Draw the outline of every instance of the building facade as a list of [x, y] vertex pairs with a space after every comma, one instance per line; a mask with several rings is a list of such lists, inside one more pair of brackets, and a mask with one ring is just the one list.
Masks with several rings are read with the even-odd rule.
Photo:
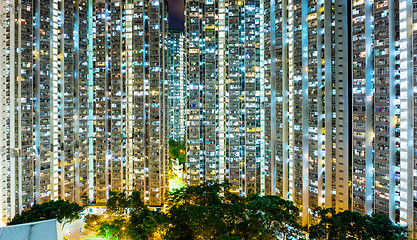
[[274, 163], [275, 178], [273, 183], [276, 194], [294, 202], [301, 207], [303, 225], [308, 225], [312, 220], [309, 213], [317, 207], [330, 207], [340, 211], [349, 209], [349, 112], [348, 49], [345, 45], [348, 40], [348, 30], [347, 1], [327, 1], [287, 0], [281, 1], [277, 0], [271, 8], [271, 24], [270, 28], [271, 44], [271, 61], [267, 70], [271, 80], [271, 116], [273, 127], [271, 142], [275, 158]]
[[94, 167], [93, 172], [98, 173], [92, 184], [95, 188], [94, 195], [97, 203], [104, 203], [108, 197], [108, 191], [141, 191], [145, 202], [152, 206], [161, 206], [165, 198], [167, 187], [167, 153], [168, 119], [167, 115], [168, 101], [168, 50], [167, 3], [162, 1], [103, 1], [96, 0], [94, 4], [92, 15], [93, 31], [91, 44], [92, 48], [93, 66], [91, 72], [95, 90], [93, 115], [96, 120], [93, 127], [93, 155]]
[[198, 1], [188, 0], [186, 4], [186, 18], [185, 25], [188, 103], [187, 108], [187, 136], [188, 184], [193, 185], [206, 181], [222, 181], [226, 179], [233, 184], [235, 191], [243, 195], [252, 191], [262, 194], [277, 194], [296, 203], [301, 208], [303, 225], [310, 222], [309, 213], [318, 206], [335, 208], [339, 211], [349, 209], [349, 112], [348, 49], [343, 46], [348, 40], [347, 2], [307, 1]]
[[262, 66], [264, 59], [264, 37], [263, 28], [264, 18], [263, 13], [264, 5], [263, 1], [208, 1], [190, 0], [185, 2], [185, 39], [187, 86], [187, 134], [188, 184], [195, 185], [205, 181], [223, 181], [227, 179], [234, 186], [232, 190], [245, 195], [251, 192], [266, 194], [270, 193], [270, 188], [266, 186], [265, 179], [268, 174], [268, 158], [269, 154], [265, 152], [265, 79]]
[[343, 46], [348, 40], [347, 2], [307, 1], [219, 1], [191, 1], [186, 1], [186, 15], [185, 30], [186, 38], [188, 95], [187, 118], [187, 155], [189, 167], [188, 184], [192, 185], [211, 180], [220, 181], [226, 179], [235, 186], [234, 190], [244, 195], [252, 191], [262, 194], [276, 194], [293, 201], [301, 208], [303, 225], [310, 223], [309, 213], [318, 206], [335, 208], [339, 211], [349, 209], [349, 112], [348, 49]]
[[415, 96], [416, 72], [415, 66], [416, 62], [415, 37], [416, 23], [417, 1], [352, 1], [352, 7], [353, 89], [353, 164], [352, 168], [353, 176], [353, 210], [362, 213], [381, 213], [389, 215], [392, 220], [408, 225], [413, 232], [416, 227], [417, 214], [415, 208], [417, 187], [414, 182], [417, 176], [415, 172], [416, 143], [415, 136]]
[[181, 142], [185, 141], [185, 126], [186, 124], [185, 119], [186, 97], [186, 86], [185, 81], [186, 77], [184, 69], [185, 62], [184, 60], [185, 56], [184, 47], [184, 35], [182, 31], [174, 30], [170, 30], [169, 33], [169, 91], [168, 96], [169, 106], [168, 110], [169, 114], [169, 138]]
[[35, 1], [8, 1], [0, 2], [0, 12], [2, 33], [0, 46], [1, 56], [1, 165], [2, 186], [1, 201], [3, 223], [33, 204], [55, 199], [63, 199], [82, 203], [91, 202], [98, 204], [105, 204], [109, 191], [141, 191], [145, 202], [153, 206], [161, 206], [165, 198], [167, 186], [167, 117], [166, 112], [168, 100], [165, 96], [168, 89], [167, 32], [167, 2], [149, 1], [53, 0], [46, 3]]
[[52, 1], [48, 4], [42, 4], [38, 1], [2, 1], [0, 6], [2, 34], [1, 39], [1, 63], [2, 101], [1, 132], [2, 196], [2, 218], [4, 222], [34, 203], [60, 198], [80, 202], [80, 197], [87, 192], [87, 182], [79, 180], [88, 178], [88, 149], [87, 138], [88, 120], [83, 113], [88, 109], [87, 60], [87, 1], [79, 1]]

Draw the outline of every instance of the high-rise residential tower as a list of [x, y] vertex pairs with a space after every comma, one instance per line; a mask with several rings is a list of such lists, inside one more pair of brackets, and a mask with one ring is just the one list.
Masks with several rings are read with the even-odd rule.
[[303, 224], [308, 224], [310, 211], [318, 206], [335, 208], [338, 212], [349, 208], [349, 152], [348, 49], [344, 46], [348, 41], [347, 1], [301, 1], [198, 1], [188, 0], [186, 4], [186, 36], [188, 95], [187, 155], [189, 166], [189, 185], [211, 180], [222, 181], [227, 178], [242, 195], [252, 191], [265, 194], [277, 194], [296, 203], [301, 208]]
[[16, 214], [36, 203], [54, 199], [63, 199], [78, 202], [91, 202], [104, 205], [109, 191], [141, 191], [145, 202], [153, 206], [162, 206], [167, 188], [166, 162], [167, 154], [167, 86], [167, 3], [159, 1], [52, 0], [47, 2], [7, 0], [0, 2], [0, 18], [1, 36], [0, 43], [1, 71], [0, 137], [1, 191], [0, 198], [2, 221], [5, 222]]
[[271, 80], [271, 106], [272, 132], [271, 145], [274, 153], [272, 158], [275, 178], [272, 182], [274, 193], [294, 202], [301, 207], [302, 223], [306, 226], [311, 220], [308, 214], [317, 207], [331, 207], [339, 211], [347, 210], [349, 206], [349, 133], [348, 50], [347, 46], [348, 34], [347, 1], [336, 1], [278, 0], [271, 3], [270, 18], [271, 26], [268, 34], [271, 40], [271, 61], [266, 63], [266, 74]]
[[109, 191], [120, 191], [125, 190], [129, 192], [136, 190], [141, 192], [146, 203], [156, 207], [162, 205], [165, 198], [167, 187], [167, 155], [168, 121], [167, 113], [168, 101], [168, 49], [167, 6], [166, 2], [158, 0], [148, 1], [115, 1], [95, 0], [91, 20], [93, 24], [93, 31], [91, 45], [93, 49], [91, 53], [94, 64], [91, 69], [94, 91], [94, 110], [92, 114], [95, 120], [92, 132], [93, 145], [92, 158], [94, 168], [90, 169], [96, 174], [94, 180], [94, 195], [97, 203], [105, 203]]
[[415, 96], [417, 53], [415, 47], [415, 38], [417, 6], [417, 2], [408, 0], [388, 1], [372, 1], [354, 0], [352, 4], [353, 87], [353, 164], [352, 168], [353, 176], [352, 182], [353, 192], [353, 210], [363, 213], [383, 213], [389, 215], [392, 220], [408, 225], [412, 232], [416, 227], [416, 197], [417, 187], [415, 183], [417, 169], [415, 164], [417, 140], [415, 135], [416, 125]]
[[268, 163], [269, 155], [265, 149], [265, 79], [262, 65], [264, 61], [264, 14], [264, 4], [263, 0], [245, 1], [211, 1], [187, 0], [185, 4], [185, 39], [187, 86], [188, 101], [187, 106], [187, 134], [188, 184], [195, 185], [205, 181], [222, 181], [226, 179], [234, 185], [233, 190], [244, 195], [250, 192], [269, 193], [271, 188], [266, 186], [265, 179], [268, 174]]
[[0, 43], [1, 59], [1, 140], [0, 155], [2, 183], [1, 206], [3, 223], [34, 203], [59, 198], [79, 202], [81, 197], [87, 193], [87, 182], [81, 179], [87, 179], [88, 167], [88, 119], [85, 113], [88, 109], [87, 66], [87, 19], [88, 5], [86, 0], [66, 1], [53, 0], [47, 3], [36, 1], [10, 1], [1, 1], [0, 6], [1, 26], [2, 30]]
[[169, 58], [169, 86], [168, 97], [169, 105], [168, 109], [169, 121], [169, 138], [178, 141], [185, 141], [185, 119], [186, 97], [186, 87], [185, 80], [186, 76], [184, 70], [185, 61], [184, 42], [184, 35], [182, 31], [174, 30], [169, 30]]

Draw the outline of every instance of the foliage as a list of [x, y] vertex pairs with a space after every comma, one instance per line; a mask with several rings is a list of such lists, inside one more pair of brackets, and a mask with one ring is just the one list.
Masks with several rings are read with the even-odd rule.
[[129, 239], [129, 233], [126, 228], [127, 223], [128, 225], [128, 220], [124, 218], [107, 218], [109, 219], [105, 219], [98, 224], [98, 228], [97, 229], [98, 235], [103, 236], [104, 236], [108, 239]]
[[154, 211], [144, 210], [139, 213], [135, 212], [136, 211], [132, 212], [128, 228], [132, 239], [152, 239], [156, 235], [161, 235], [167, 227], [166, 225], [167, 221], [166, 216], [160, 212]]
[[179, 142], [172, 139], [170, 139], [169, 142], [169, 155], [171, 159], [178, 159], [180, 164], [184, 164], [186, 160], [185, 149], [185, 143], [183, 142]]
[[[165, 236], [166, 239], [276, 239], [280, 236], [284, 237], [295, 237], [299, 235], [297, 227], [298, 208], [293, 205], [293, 203], [282, 199], [276, 196], [261, 196], [253, 194], [248, 197], [242, 197], [230, 191], [230, 184], [226, 183], [221, 184], [209, 182], [201, 185], [178, 189], [172, 193], [168, 202], [168, 215], [170, 224]], [[288, 228], [289, 223], [297, 228]]]
[[125, 192], [119, 193], [111, 192], [106, 206], [108, 215], [102, 217], [95, 215], [86, 215], [86, 227], [97, 232], [98, 235], [113, 239], [127, 239], [132, 240], [153, 239], [155, 235], [164, 229], [165, 218], [163, 214], [159, 212], [150, 210], [143, 202], [140, 193], [134, 190], [131, 195], [127, 196]]
[[[209, 182], [198, 186], [184, 187], [171, 192], [164, 212], [151, 210], [143, 203], [139, 192], [134, 192], [129, 196], [124, 193], [111, 193], [107, 206], [108, 212], [107, 218], [98, 219], [95, 215], [86, 215], [86, 227], [95, 230], [101, 235], [113, 239], [122, 239], [137, 240], [161, 238], [170, 240], [183, 239], [195, 240], [202, 239], [231, 240], [242, 240], [303, 239], [304, 235], [299, 224], [299, 209], [290, 201], [285, 200], [277, 196], [261, 196], [257, 194], [251, 194], [246, 198], [233, 192], [230, 183], [217, 183]], [[332, 209], [324, 209], [318, 208], [314, 213], [319, 221], [308, 229], [311, 239], [347, 240], [352, 239], [383, 239], [405, 240], [407, 232], [405, 228], [392, 223], [385, 215], [362, 215], [358, 213], [349, 211], [337, 213]]]
[[83, 192], [81, 196], [82, 205], [85, 207], [86, 206], [90, 204], [89, 196], [88, 196], [87, 192]]
[[366, 215], [362, 215], [359, 213], [350, 211], [346, 211], [337, 213], [332, 209], [327, 209], [317, 208], [313, 213], [320, 219], [318, 223], [309, 228], [310, 238], [319, 240], [322, 239], [336, 240], [355, 239], [390, 239], [403, 240], [407, 239], [407, 231], [406, 227], [395, 224], [385, 215], [380, 214]]
[[152, 239], [159, 237], [166, 239], [210, 239], [229, 240], [252, 239], [276, 239], [280, 236], [286, 237], [297, 236], [297, 228], [289, 228], [288, 225], [299, 227], [297, 223], [298, 210], [292, 202], [286, 201], [276, 196], [267, 196], [263, 197], [253, 194], [249, 197], [243, 197], [231, 192], [229, 183], [218, 184], [209, 182], [198, 186], [177, 189], [172, 192], [168, 201], [166, 212], [152, 211], [142, 202], [139, 192], [134, 192], [129, 197], [124, 193], [111, 193], [107, 204], [108, 218], [97, 221], [97, 217], [86, 215], [87, 222], [86, 226], [96, 231], [102, 236], [113, 238], [138, 240], [143, 239]]
[[7, 225], [12, 225], [32, 222], [50, 219], [56, 219], [60, 222], [66, 224], [64, 223], [69, 223], [79, 218], [79, 214], [83, 208], [76, 203], [62, 200], [58, 200], [54, 201], [50, 201], [40, 204], [35, 204], [29, 209], [21, 213], [16, 215]]
[[378, 239], [384, 240], [393, 239], [398, 240], [407, 239], [407, 236], [408, 232], [407, 227], [398, 225], [399, 224], [394, 224], [389, 218], [388, 216], [381, 214], [374, 214], [370, 216], [370, 221], [367, 227], [369, 233], [373, 238]]
[[94, 231], [98, 231], [98, 224], [102, 219], [102, 217], [98, 215], [92, 214], [88, 214], [84, 216], [84, 221], [85, 223], [84, 228]]
[[[249, 221], [255, 228], [251, 231], [259, 231], [263, 239], [276, 239], [277, 237], [283, 239], [289, 236], [295, 237], [299, 235], [299, 232], [295, 230], [302, 228], [297, 223], [299, 209], [292, 203], [294, 202], [287, 201], [277, 196], [272, 195], [261, 197], [258, 195], [253, 195], [251, 201], [247, 205]], [[249, 229], [252, 226], [248, 226]]]

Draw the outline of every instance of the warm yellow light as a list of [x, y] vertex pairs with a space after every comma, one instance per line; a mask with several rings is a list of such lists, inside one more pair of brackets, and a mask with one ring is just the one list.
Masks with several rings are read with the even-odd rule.
[[363, 4], [364, 4], [364, 0], [355, 0], [353, 4], [353, 6], [357, 6]]
[[315, 20], [317, 17], [317, 13], [312, 13], [308, 15], [307, 18], [308, 21], [313, 20]]

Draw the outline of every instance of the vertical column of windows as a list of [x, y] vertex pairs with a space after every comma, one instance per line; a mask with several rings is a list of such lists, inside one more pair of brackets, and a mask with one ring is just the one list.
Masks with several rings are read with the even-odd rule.
[[[391, 139], [390, 133], [392, 130], [390, 126], [394, 121], [394, 128], [398, 128], [400, 122], [396, 120], [400, 115], [389, 116], [391, 112], [397, 112], [390, 109], [393, 107], [399, 109], [399, 100], [394, 100], [399, 98], [394, 90], [394, 96], [390, 96], [393, 92], [390, 88], [399, 88], [399, 82], [395, 74], [399, 69], [392, 65], [390, 55], [395, 55], [395, 49], [395, 43], [398, 39], [390, 38], [390, 21], [391, 16], [390, 5], [387, 1], [374, 1], [374, 33], [375, 49], [374, 64], [375, 86], [374, 114], [375, 128], [375, 166], [375, 176], [374, 174], [375, 188], [374, 193], [375, 197], [374, 204], [375, 212], [386, 214], [390, 214], [390, 208], [388, 199], [390, 199], [390, 181], [391, 157], [397, 158], [396, 154], [390, 153], [395, 150], [397, 143], [399, 151], [399, 142], [390, 145], [390, 142], [396, 138]], [[356, 18], [355, 21], [360, 21], [360, 18]], [[394, 44], [394, 49], [390, 48]]]
[[[417, 90], [416, 92], [417, 84], [417, 47], [416, 49], [417, 41], [417, 0], [412, 0], [414, 1], [408, 2], [407, 8], [412, 9], [412, 16], [407, 17], [410, 25], [408, 26], [411, 36], [408, 38], [411, 42], [412, 50], [411, 55], [412, 61], [410, 61], [412, 68], [407, 68], [411, 73], [412, 76], [407, 80], [413, 83], [409, 84], [413, 87], [414, 91], [408, 90], [410, 94], [409, 98], [413, 99], [411, 101], [409, 111], [412, 112], [413, 119], [411, 131], [413, 137], [409, 137], [409, 144], [413, 142], [412, 153], [408, 160], [412, 159], [412, 168], [409, 172], [413, 171], [413, 185], [412, 189], [413, 193], [412, 206], [412, 213], [409, 220], [409, 228], [414, 234], [411, 238], [417, 238], [417, 211], [415, 206], [417, 206], [417, 173], [416, 175], [417, 167], [416, 161], [417, 155], [417, 143], [416, 139], [417, 135]], [[403, 50], [401, 44], [396, 44], [396, 53], [401, 51], [401, 55]], [[396, 191], [396, 199], [398, 199], [401, 194], [396, 190], [400, 188], [397, 184], [395, 191]], [[398, 164], [395, 173], [396, 181], [397, 179]], [[400, 159], [401, 164], [403, 163], [403, 159]], [[401, 61], [396, 61], [395, 64], [397, 64]], [[399, 18], [395, 14], [396, 20]], [[398, 85], [398, 82], [396, 82], [396, 86]], [[401, 22], [400, 24], [400, 30], [401, 28]], [[399, 39], [396, 34], [397, 39]], [[398, 87], [396, 87], [397, 91]]]
[[142, 1], [136, 1], [133, 8], [134, 12], [133, 17], [133, 65], [134, 80], [133, 85], [133, 101], [134, 107], [133, 111], [134, 119], [133, 129], [134, 147], [133, 157], [134, 181], [134, 190], [139, 191], [144, 198], [145, 188], [145, 161], [148, 151], [146, 145], [147, 145], [146, 138], [146, 123], [147, 119], [146, 112], [146, 100], [148, 92], [145, 84], [147, 63], [149, 58], [146, 53], [145, 49], [146, 39], [145, 25], [147, 20], [146, 21], [145, 3]]
[[179, 141], [184, 138], [183, 133], [183, 120], [180, 119], [183, 115], [184, 106], [181, 103], [185, 100], [183, 99], [184, 93], [183, 94], [184, 83], [182, 82], [184, 79], [184, 72], [181, 65], [183, 60], [182, 58], [183, 52], [183, 35], [180, 31], [172, 30], [169, 33], [169, 62], [170, 66], [169, 79], [170, 83], [168, 97], [169, 95], [169, 124], [170, 128], [169, 132], [170, 138]]
[[149, 176], [147, 185], [149, 193], [149, 204], [161, 206], [163, 203], [166, 185], [165, 186], [166, 178], [166, 154], [164, 144], [168, 136], [166, 131], [167, 123], [165, 118], [166, 106], [167, 103], [165, 97], [167, 82], [167, 77], [164, 70], [166, 69], [166, 60], [163, 58], [167, 57], [167, 50], [164, 44], [167, 37], [165, 34], [166, 25], [166, 14], [165, 16], [166, 7], [164, 3], [157, 0], [149, 2], [147, 15], [149, 20], [147, 27], [148, 34], [148, 43], [149, 65], [148, 67], [149, 93], [148, 132], [147, 144], [148, 150], [148, 161]]
[[263, 96], [264, 102], [263, 108], [264, 114], [263, 125], [264, 123], [264, 140], [263, 144], [265, 153], [264, 162], [264, 170], [263, 174], [264, 178], [264, 191], [265, 195], [275, 194], [275, 153], [274, 155], [275, 149], [276, 127], [274, 123], [276, 121], [275, 102], [275, 94], [274, 97], [272, 91], [275, 87], [275, 50], [271, 50], [271, 45], [275, 43], [275, 5], [274, 1], [263, 1], [264, 23], [260, 25], [263, 26], [264, 37], [260, 40], [264, 42], [263, 51], [264, 64], [262, 68], [262, 59], [261, 62], [261, 69], [263, 69], [264, 92]]
[[321, 183], [321, 179], [319, 179], [322, 161], [321, 146], [319, 139], [321, 128], [319, 124], [319, 119], [321, 115], [319, 112], [320, 110], [322, 100], [321, 95], [322, 97], [322, 83], [319, 87], [319, 81], [321, 81], [319, 70], [321, 70], [322, 59], [320, 55], [318, 55], [318, 49], [322, 45], [318, 43], [323, 35], [319, 34], [318, 20], [320, 5], [318, 5], [318, 1], [308, 1], [307, 5], [308, 9], [307, 13], [308, 33], [308, 103], [308, 115], [303, 117], [308, 117], [308, 145], [308, 156], [309, 166], [308, 179], [309, 190], [308, 194], [309, 208], [314, 209], [319, 206], [319, 198], [321, 200], [322, 184], [319, 185], [319, 180]]
[[415, 168], [414, 157], [415, 152], [414, 147], [414, 112], [413, 103], [414, 97], [413, 87], [414, 83], [413, 76], [413, 44], [413, 0], [399, 0], [399, 28], [400, 60], [400, 139], [400, 223], [409, 226], [410, 230], [412, 230], [414, 226], [413, 220], [414, 216], [414, 209], [413, 184], [414, 176], [413, 169]]
[[34, 10], [32, 1], [22, 1], [14, 7], [19, 7], [20, 21], [15, 28], [18, 46], [20, 50], [16, 57], [17, 66], [21, 68], [16, 73], [16, 79], [21, 80], [16, 82], [16, 90], [15, 97], [17, 115], [16, 132], [19, 132], [16, 144], [17, 150], [15, 154], [17, 155], [19, 168], [18, 178], [20, 193], [17, 193], [18, 205], [17, 213], [29, 208], [34, 201], [34, 179], [33, 172], [34, 166], [33, 157], [33, 151], [34, 137], [33, 133], [34, 120], [33, 116], [34, 108], [34, 65], [32, 61], [35, 54], [33, 46], [33, 40], [34, 24], [33, 20]]
[[[242, 63], [242, 45], [244, 41], [242, 34], [244, 30], [241, 26], [241, 21], [243, 20], [240, 9], [239, 2], [231, 1], [225, 1], [226, 10], [227, 10], [225, 19], [226, 23], [227, 32], [225, 32], [225, 43], [227, 43], [224, 47], [227, 49], [226, 54], [226, 61], [229, 63], [226, 66], [227, 75], [226, 85], [227, 93], [226, 102], [227, 134], [226, 149], [228, 178], [235, 192], [239, 192], [242, 188], [241, 182], [244, 179], [242, 163], [244, 156], [242, 152], [241, 140], [243, 135], [242, 131], [242, 121], [241, 108], [243, 99], [242, 88], [242, 80], [244, 77]], [[219, 36], [222, 36], [223, 32], [219, 32]]]
[[[352, 2], [352, 23], [353, 73], [352, 92], [353, 96], [352, 100], [353, 109], [352, 113], [353, 115], [352, 138], [353, 144], [352, 167], [353, 177], [352, 182], [353, 210], [363, 213], [370, 211], [366, 205], [367, 202], [372, 201], [372, 195], [368, 195], [367, 191], [372, 191], [372, 179], [368, 178], [372, 171], [372, 167], [368, 168], [368, 160], [372, 158], [372, 153], [370, 152], [372, 148], [373, 136], [370, 135], [373, 127], [372, 125], [373, 114], [367, 109], [372, 106], [372, 95], [368, 97], [366, 89], [372, 85], [372, 80], [369, 78], [370, 74], [365, 67], [372, 68], [373, 64], [370, 60], [372, 52], [371, 47], [372, 39], [370, 35], [370, 30], [368, 30], [372, 16], [370, 10], [369, 2], [365, 7], [365, 1], [358, 0]], [[370, 189], [366, 190], [369, 184]], [[371, 156], [367, 156], [368, 152]]]
[[259, 19], [260, 1], [245, 1], [244, 24], [244, 35], [245, 39], [244, 46], [244, 73], [245, 75], [243, 88], [244, 94], [244, 104], [242, 107], [242, 114], [244, 121], [245, 131], [244, 140], [244, 172], [245, 176], [244, 183], [244, 192], [247, 193], [250, 191], [256, 192], [260, 192], [260, 165], [261, 161], [260, 150], [261, 127], [260, 122], [260, 87], [261, 82], [260, 75], [260, 45], [256, 43], [260, 42], [260, 23]]
[[349, 97], [349, 82], [345, 80], [348, 78], [349, 60], [349, 54], [351, 54], [346, 47], [345, 44], [348, 40], [348, 32], [349, 30], [347, 25], [350, 20], [347, 16], [347, 1], [334, 2], [334, 10], [332, 18], [334, 19], [334, 49], [333, 80], [334, 103], [333, 111], [334, 125], [335, 130], [332, 133], [332, 143], [334, 150], [332, 161], [335, 159], [334, 174], [335, 178], [334, 183], [334, 189], [332, 193], [335, 199], [335, 205], [333, 206], [337, 212], [346, 210], [350, 208], [349, 197], [349, 163], [350, 159], [348, 153], [350, 137], [350, 132], [349, 103], [348, 105]]
[[126, 164], [126, 183], [125, 190], [130, 194], [133, 190], [133, 168], [134, 154], [133, 150], [134, 138], [133, 140], [134, 132], [134, 118], [133, 114], [134, 106], [133, 97], [134, 93], [133, 80], [134, 82], [133, 61], [133, 27], [134, 5], [133, 3], [128, 2], [124, 5], [126, 6], [125, 13], [125, 44], [126, 48], [125, 51], [126, 81], [125, 80], [126, 95], [125, 99], [126, 105], [126, 124], [125, 128], [126, 140], [126, 148], [125, 152]]
[[124, 161], [125, 161], [124, 155], [125, 137], [123, 131], [125, 127], [125, 104], [124, 100], [126, 92], [124, 91], [125, 69], [124, 61], [126, 54], [125, 56], [124, 48], [125, 32], [123, 15], [124, 7], [122, 0], [114, 0], [109, 2], [108, 9], [110, 12], [110, 16], [108, 26], [111, 32], [110, 39], [110, 48], [109, 55], [111, 59], [111, 73], [109, 73], [109, 87], [110, 99], [109, 106], [110, 110], [109, 115], [110, 121], [109, 126], [110, 136], [109, 151], [110, 149], [109, 164], [109, 170], [111, 174], [110, 183], [110, 190], [119, 192], [123, 190]]
[[89, 201], [88, 192], [89, 184], [88, 180], [89, 166], [89, 115], [89, 108], [88, 99], [89, 95], [88, 88], [89, 83], [88, 72], [88, 53], [84, 50], [88, 48], [88, 8], [89, 0], [77, 0], [75, 7], [75, 35], [75, 68], [73, 75], [74, 75], [75, 89], [75, 97], [74, 101], [75, 105], [75, 121], [74, 125], [75, 129], [75, 146], [74, 146], [76, 166], [76, 172], [75, 176], [77, 188], [76, 193], [76, 200], [85, 204]]
[[225, 58], [226, 58], [226, 51], [228, 43], [226, 45], [226, 34], [228, 30], [226, 28], [227, 21], [226, 14], [226, 6], [227, 2], [223, 0], [220, 0], [218, 4], [218, 16], [219, 20], [218, 27], [218, 87], [219, 108], [218, 127], [218, 141], [219, 147], [218, 151], [219, 161], [219, 181], [223, 182], [227, 174], [227, 164], [226, 133], [226, 122], [227, 117], [226, 112], [226, 91], [227, 82]]
[[180, 85], [179, 96], [180, 94], [179, 100], [180, 114], [179, 112], [180, 136], [180, 141], [183, 142], [185, 141], [186, 122], [185, 121], [186, 102], [185, 100], [187, 96], [186, 95], [186, 81], [187, 77], [185, 69], [185, 40], [183, 32], [180, 36], [179, 45], [179, 50], [180, 54], [179, 59], [179, 75], [180, 73], [179, 79]]
[[303, 148], [303, 76], [303, 46], [302, 23], [302, 0], [293, 0], [293, 39], [292, 68], [293, 89], [289, 91], [293, 93], [293, 100], [292, 98], [293, 112], [293, 158], [294, 190], [293, 194], [294, 198], [293, 200], [298, 206], [303, 206]]
[[75, 89], [74, 74], [75, 58], [73, 57], [75, 52], [74, 45], [75, 22], [74, 15], [74, 8], [73, 1], [61, 1], [59, 5], [59, 10], [61, 15], [58, 21], [58, 30], [63, 33], [59, 35], [59, 72], [59, 102], [58, 120], [59, 142], [60, 142], [58, 156], [60, 166], [60, 189], [59, 193], [62, 198], [72, 201], [75, 201], [75, 192], [79, 185], [78, 179], [74, 176], [78, 167], [75, 163], [74, 146], [75, 148], [74, 123], [74, 106], [74, 93]]
[[[290, 131], [292, 133], [290, 126], [290, 114], [292, 119], [292, 115], [289, 104], [290, 94], [293, 96], [291, 92], [289, 92], [289, 83], [293, 84], [289, 77], [290, 71], [290, 62], [292, 65], [292, 46], [293, 42], [292, 37], [292, 17], [290, 17], [292, 5], [291, 1], [284, 0], [276, 2], [275, 11], [275, 45], [274, 45], [276, 64], [276, 85], [275, 89], [276, 95], [276, 122], [277, 132], [276, 153], [275, 157], [276, 161], [276, 186], [278, 195], [279, 195], [285, 199], [289, 199], [289, 187], [293, 188], [293, 177], [289, 173], [290, 157], [289, 153], [293, 151], [290, 147]], [[291, 58], [290, 55], [289, 46], [291, 46]], [[293, 119], [291, 121], [291, 125], [293, 128]]]
[[204, 170], [203, 157], [201, 154], [203, 143], [202, 134], [201, 130], [203, 121], [200, 108], [201, 95], [200, 91], [203, 90], [200, 73], [203, 66], [200, 62], [200, 39], [202, 36], [200, 31], [201, 23], [200, 15], [202, 10], [200, 8], [199, 1], [194, 0], [190, 0], [185, 2], [186, 15], [185, 23], [186, 35], [186, 43], [185, 50], [187, 54], [186, 63], [188, 80], [187, 78], [187, 93], [188, 97], [187, 108], [187, 158], [189, 171], [187, 179], [189, 185], [197, 185], [201, 183], [202, 177], [200, 173], [202, 174]]
[[259, 72], [260, 98], [259, 96], [259, 115], [260, 121], [259, 125], [260, 131], [260, 141], [259, 145], [260, 151], [259, 162], [260, 160], [259, 182], [260, 186], [258, 191], [262, 196], [265, 195], [266, 187], [266, 178], [268, 166], [268, 158], [265, 140], [266, 136], [265, 132], [266, 128], [265, 123], [265, 113], [266, 115], [265, 106], [268, 104], [265, 101], [265, 84], [268, 84], [269, 81], [265, 81], [265, 50], [265, 12], [264, 2], [265, 1], [261, 0], [259, 4], [260, 5], [259, 20], [259, 42], [259, 63], [258, 65], [260, 69]]
[[[2, 85], [0, 89], [4, 94], [0, 100], [0, 106], [1, 112], [0, 119], [5, 123], [0, 128], [0, 150], [2, 153], [0, 158], [1, 162], [1, 170], [0, 174], [3, 186], [9, 185], [10, 188], [3, 187], [0, 193], [1, 206], [0, 204], [1, 221], [5, 223], [11, 219], [16, 212], [16, 205], [21, 202], [16, 193], [18, 183], [20, 176], [16, 174], [18, 168], [17, 161], [15, 153], [16, 141], [14, 132], [15, 130], [15, 105], [16, 89], [15, 80], [19, 75], [15, 66], [16, 47], [19, 43], [15, 41], [15, 35], [16, 28], [16, 22], [13, 22], [16, 9], [14, 3], [6, 2], [0, 2], [0, 21], [2, 34], [0, 37], [0, 59], [2, 63], [0, 67], [0, 75], [2, 79]], [[20, 14], [17, 10], [17, 16]]]
[[95, 58], [94, 65], [94, 120], [94, 169], [95, 177], [94, 182], [95, 200], [97, 204], [102, 204], [106, 202], [109, 182], [108, 175], [108, 163], [110, 160], [110, 153], [108, 149], [110, 133], [109, 128], [110, 116], [108, 115], [109, 111], [110, 101], [109, 83], [110, 65], [109, 53], [111, 50], [109, 43], [109, 28], [108, 23], [110, 16], [105, 1], [95, 2], [94, 11], [94, 54]]
[[218, 96], [219, 92], [219, 81], [223, 80], [219, 78], [219, 68], [218, 55], [216, 50], [220, 50], [225, 47], [220, 45], [218, 36], [219, 28], [218, 21], [216, 18], [218, 14], [218, 8], [213, 0], [203, 3], [204, 9], [202, 13], [201, 11], [202, 19], [201, 26], [202, 28], [200, 44], [201, 55], [201, 61], [200, 63], [204, 68], [202, 72], [200, 69], [201, 83], [203, 87], [200, 91], [202, 102], [199, 104], [202, 110], [203, 124], [201, 128], [202, 132], [201, 136], [204, 146], [203, 152], [204, 176], [205, 181], [214, 181], [218, 180], [218, 176], [219, 152], [218, 153], [219, 136], [217, 131], [219, 120], [219, 100]]

